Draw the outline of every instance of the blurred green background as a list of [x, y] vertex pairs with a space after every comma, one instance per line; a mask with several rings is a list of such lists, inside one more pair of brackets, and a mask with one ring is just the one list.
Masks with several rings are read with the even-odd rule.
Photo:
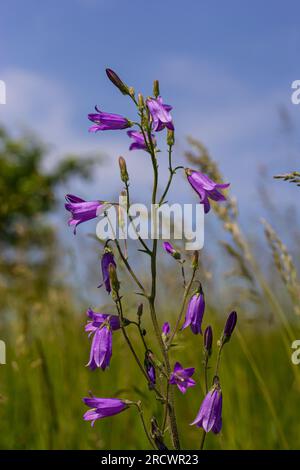
[[[90, 390], [97, 396], [114, 396], [143, 401], [147, 424], [154, 413], [157, 419], [161, 419], [161, 406], [146, 388], [119, 331], [114, 333], [112, 362], [109, 371], [90, 371], [86, 366], [90, 343], [84, 330], [85, 312], [88, 306], [104, 310], [107, 306], [97, 290], [99, 271], [98, 261], [101, 247], [99, 243], [79, 230], [76, 237], [81, 237], [93, 257], [91, 261], [83, 250], [81, 262], [88, 264], [96, 298], [101, 300], [89, 306], [81, 299], [80, 292], [85, 291], [89, 278], [78, 284], [70, 282], [73, 270], [62, 262], [67, 256], [66, 249], [57, 234], [57, 227], [48, 216], [58, 213], [56, 221], [68, 231], [66, 214], [56, 210], [63, 204], [57, 197], [60, 188], [65, 189], [74, 176], [90, 178], [95, 161], [69, 156], [49, 173], [43, 170], [43, 159], [46, 151], [42, 144], [30, 136], [13, 138], [2, 128], [0, 134], [0, 243], [1, 247], [0, 276], [0, 337], [7, 345], [7, 365], [0, 365], [0, 449], [139, 449], [148, 448], [136, 410], [130, 408], [120, 415], [96, 423], [93, 430], [82, 418], [85, 408], [81, 400]], [[215, 207], [214, 225], [207, 227], [206, 239], [216, 239], [201, 253], [199, 278], [203, 282], [207, 304], [204, 323], [213, 325], [215, 347], [230, 309], [238, 310], [238, 327], [222, 358], [220, 374], [224, 400], [223, 429], [219, 436], [207, 436], [206, 447], [213, 449], [299, 449], [299, 413], [300, 367], [291, 363], [292, 341], [300, 337], [299, 322], [299, 299], [300, 285], [297, 274], [297, 252], [292, 256], [271, 226], [265, 223], [265, 237], [249, 241], [240, 228], [236, 201], [230, 197], [225, 205]], [[193, 335], [187, 330], [177, 336], [177, 345], [171, 352], [172, 365], [178, 358], [184, 366], [195, 366], [197, 385], [183, 396], [175, 389], [177, 414], [183, 448], [197, 449], [200, 442], [200, 430], [189, 425], [196, 415], [203, 397], [202, 337]], [[160, 284], [158, 306], [159, 324], [167, 320], [174, 324], [182, 287], [177, 265], [164, 256], [159, 265]], [[185, 159], [219, 181], [223, 180], [219, 170], [203, 145], [190, 138]], [[135, 319], [138, 298], [132, 294], [133, 288], [124, 271], [120, 270], [126, 317]], [[143, 322], [150, 344], [153, 333], [145, 307]], [[130, 336], [137, 345], [140, 340], [134, 328], [130, 327]], [[143, 265], [140, 273], [146, 282], [147, 271]], [[279, 181], [277, 186], [283, 192], [287, 183]], [[295, 198], [300, 190], [295, 186]]]

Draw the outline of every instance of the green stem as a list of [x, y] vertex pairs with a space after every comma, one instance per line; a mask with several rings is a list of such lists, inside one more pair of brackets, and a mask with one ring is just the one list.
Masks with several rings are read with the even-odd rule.
[[137, 402], [136, 405], [138, 409], [140, 418], [141, 418], [142, 425], [148, 440], [150, 444], [153, 449], [156, 449], [155, 445], [154, 445], [149, 433], [146, 426], [143, 414], [143, 410], [140, 402]]
[[200, 450], [203, 450], [205, 441], [206, 435], [207, 434], [203, 428], [202, 433], [200, 444]]

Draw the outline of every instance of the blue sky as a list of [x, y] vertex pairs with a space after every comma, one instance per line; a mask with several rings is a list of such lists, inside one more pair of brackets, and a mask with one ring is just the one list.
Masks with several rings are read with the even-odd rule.
[[[268, 2], [239, 0], [179, 2], [173, 1], [67, 0], [47, 2], [12, 0], [2, 0], [0, 14], [0, 78], [7, 82], [7, 104], [0, 107], [0, 120], [13, 130], [26, 127], [35, 131], [52, 146], [48, 164], [67, 151], [82, 153], [98, 150], [106, 155], [106, 167], [101, 169], [93, 186], [80, 188], [83, 196], [108, 198], [118, 186], [118, 173], [115, 169], [116, 157], [121, 153], [128, 159], [128, 165], [136, 185], [136, 194], [147, 188], [148, 162], [140, 152], [129, 154], [127, 137], [122, 132], [88, 135], [86, 114], [97, 104], [105, 110], [134, 117], [132, 105], [107, 81], [104, 69], [108, 66], [114, 68], [126, 82], [147, 95], [151, 93], [153, 78], [159, 78], [164, 101], [173, 105], [177, 145], [176, 158], [179, 162], [186, 146], [185, 137], [191, 135], [202, 140], [219, 163], [243, 209], [251, 202], [257, 202], [257, 172], [260, 165], [269, 169], [270, 189], [276, 201], [295, 199], [295, 188], [271, 180], [272, 174], [296, 168], [299, 144], [298, 136], [300, 106], [291, 105], [291, 81], [300, 79], [299, 60], [300, 31], [299, 26], [300, 3], [296, 1], [276, 1]], [[284, 107], [291, 117], [295, 129], [288, 137], [283, 134], [279, 116], [278, 107]], [[193, 197], [182, 179], [178, 177], [175, 195], [180, 191], [185, 200]], [[163, 162], [160, 169], [167, 171]]]

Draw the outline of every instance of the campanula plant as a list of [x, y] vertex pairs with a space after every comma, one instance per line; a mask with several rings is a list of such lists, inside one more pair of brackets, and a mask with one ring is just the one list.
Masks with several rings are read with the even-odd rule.
[[[90, 357], [86, 365], [95, 373], [109, 373], [109, 367], [113, 357], [113, 339], [115, 335], [122, 335], [125, 346], [134, 359], [148, 393], [155, 395], [158, 404], [163, 407], [160, 421], [153, 414], [149, 423], [145, 420], [142, 401], [131, 401], [130, 397], [117, 396], [113, 386], [108, 397], [90, 396], [82, 400], [88, 408], [83, 417], [93, 425], [99, 419], [109, 418], [130, 408], [137, 410], [150, 447], [166, 451], [170, 446], [177, 450], [181, 448], [180, 433], [184, 434], [188, 429], [192, 432], [200, 432], [196, 428], [187, 428], [190, 423], [203, 430], [199, 438], [200, 448], [204, 447], [205, 437], [208, 432], [219, 433], [222, 428], [222, 392], [219, 371], [222, 350], [231, 337], [237, 321], [237, 313], [231, 311], [217, 345], [217, 359], [214, 374], [209, 377], [210, 363], [214, 347], [212, 326], [205, 326], [203, 338], [203, 360], [195, 354], [195, 364], [181, 365], [180, 356], [174, 341], [179, 334], [187, 343], [193, 335], [201, 339], [203, 322], [206, 322], [204, 291], [200, 282], [196, 277], [198, 268], [198, 251], [193, 253], [189, 276], [185, 272], [186, 261], [184, 252], [177, 250], [168, 240], [161, 245], [156, 237], [147, 243], [137, 232], [136, 242], [139, 246], [139, 254], [149, 260], [150, 276], [148, 285], [140, 279], [128, 255], [127, 250], [117, 238], [107, 241], [101, 254], [101, 283], [99, 287], [105, 289], [111, 301], [110, 311], [96, 312], [89, 307], [87, 314], [88, 319], [85, 329], [91, 341]], [[142, 150], [148, 155], [152, 168], [152, 183], [151, 204], [159, 207], [164, 204], [175, 175], [179, 170], [184, 170], [188, 182], [198, 195], [206, 213], [210, 210], [210, 200], [216, 205], [227, 199], [223, 192], [230, 184], [219, 184], [198, 171], [181, 166], [173, 167], [172, 155], [175, 138], [175, 127], [172, 114], [172, 106], [166, 105], [160, 93], [158, 80], [154, 81], [152, 96], [145, 99], [141, 93], [136, 94], [133, 88], [124, 83], [112, 69], [106, 69], [107, 76], [123, 95], [128, 97], [133, 103], [137, 117], [130, 119], [116, 113], [107, 113], [96, 107], [96, 112], [89, 114], [88, 118], [93, 124], [89, 131], [123, 131], [131, 150]], [[183, 292], [178, 314], [161, 325], [157, 297], [157, 287], [160, 281], [157, 274], [157, 262], [159, 250], [180, 265], [183, 281]], [[75, 234], [77, 225], [95, 219], [101, 212], [106, 217], [105, 207], [108, 203], [101, 200], [86, 201], [68, 193], [65, 207], [72, 214], [68, 224], [73, 227]], [[179, 426], [176, 416], [175, 397], [180, 392], [188, 399], [190, 389], [199, 390], [200, 409]], [[144, 299], [133, 318], [124, 303], [119, 276], [120, 262], [135, 286], [135, 292]], [[166, 185], [160, 195], [158, 189], [159, 177], [158, 158], [163, 159], [157, 140], [157, 134], [164, 135], [168, 151], [169, 176]], [[125, 194], [127, 203], [126, 212], [130, 219], [129, 175], [125, 159], [119, 156], [120, 177], [123, 184], [120, 194]], [[145, 305], [154, 329], [156, 344], [150, 344], [143, 325]], [[123, 209], [116, 203], [109, 203], [116, 209], [120, 220]], [[144, 351], [142, 356], [136, 345], [137, 340], [141, 342]], [[131, 328], [137, 328], [138, 336], [131, 334]], [[201, 392], [200, 381], [205, 393]], [[126, 396], [131, 393], [126, 389]]]

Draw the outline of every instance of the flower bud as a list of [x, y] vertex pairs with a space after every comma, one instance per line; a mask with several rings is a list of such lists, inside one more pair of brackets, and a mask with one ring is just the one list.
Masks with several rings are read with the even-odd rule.
[[226, 322], [224, 329], [223, 336], [223, 344], [229, 341], [234, 330], [237, 322], [237, 315], [236, 311], [232, 311], [229, 315]]
[[119, 164], [121, 180], [125, 183], [127, 183], [129, 179], [129, 175], [128, 175], [126, 163], [125, 159], [121, 156], [119, 158]]
[[212, 330], [211, 326], [209, 326], [205, 329], [204, 336], [204, 349], [206, 353], [210, 356], [212, 352], [213, 333]]
[[144, 108], [145, 104], [144, 103], [144, 99], [142, 94], [140, 92], [138, 95], [138, 106], [140, 110]]
[[133, 98], [135, 95], [135, 89], [133, 87], [129, 87], [129, 95]]
[[166, 322], [163, 324], [162, 331], [162, 338], [164, 343], [166, 343], [167, 342], [170, 331], [170, 326], [168, 322]]
[[152, 353], [149, 349], [145, 354], [144, 364], [147, 375], [149, 379], [149, 381], [151, 385], [155, 385], [156, 381], [156, 373], [154, 365], [151, 359]]
[[137, 315], [139, 318], [142, 316], [143, 312], [143, 304], [141, 304], [138, 306]]
[[122, 81], [116, 73], [111, 69], [107, 68], [106, 71], [106, 73], [111, 82], [120, 90], [122, 94], [127, 95], [129, 94], [129, 89], [127, 85], [122, 82]]
[[159, 82], [158, 80], [154, 80], [153, 85], [153, 95], [156, 99], [160, 94], [159, 87]]
[[181, 259], [181, 255], [180, 252], [177, 251], [170, 242], [163, 242], [163, 247], [167, 253], [171, 255], [174, 259], [179, 260]]
[[192, 267], [194, 270], [198, 269], [199, 263], [199, 252], [195, 250], [193, 253], [192, 262]]
[[164, 443], [163, 440], [163, 435], [158, 425], [157, 421], [155, 417], [152, 417], [151, 420], [151, 436], [153, 439], [158, 450], [168, 450], [168, 449]]
[[172, 130], [168, 129], [167, 134], [167, 143], [169, 146], [173, 146], [175, 142], [174, 131], [175, 130]]

